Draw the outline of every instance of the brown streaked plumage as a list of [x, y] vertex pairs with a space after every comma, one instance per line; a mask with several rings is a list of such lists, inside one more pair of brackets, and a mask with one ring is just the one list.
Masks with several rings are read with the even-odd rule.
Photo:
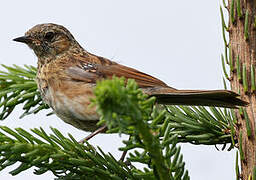
[[96, 124], [99, 118], [94, 108], [88, 107], [93, 96], [93, 88], [97, 80], [102, 79], [110, 78], [114, 75], [120, 77], [131, 78], [135, 80], [143, 91], [148, 94], [157, 97], [157, 101], [161, 104], [194, 105], [215, 106], [236, 108], [238, 106], [248, 105], [245, 101], [241, 100], [236, 93], [226, 90], [211, 90], [207, 91], [193, 90], [178, 90], [170, 87], [160, 80], [149, 75], [132, 68], [127, 67], [102, 57], [97, 56], [88, 52], [81, 47], [71, 34], [65, 27], [59, 25], [48, 23], [50, 24], [41, 24], [37, 25], [24, 34], [26, 35], [13, 40], [25, 43], [33, 49], [38, 58], [38, 64], [37, 83], [43, 99], [55, 112], [61, 119], [77, 128], [87, 131], [93, 131], [97, 129]]

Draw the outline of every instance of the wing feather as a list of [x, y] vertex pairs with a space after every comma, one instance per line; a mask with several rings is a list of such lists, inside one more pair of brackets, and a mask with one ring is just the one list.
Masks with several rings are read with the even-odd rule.
[[96, 83], [97, 80], [104, 79], [109, 79], [113, 77], [113, 76], [120, 77], [124, 77], [127, 79], [134, 79], [140, 87], [156, 87], [154, 86], [168, 87], [164, 82], [156, 78], [145, 73], [139, 71], [135, 69], [131, 68], [125, 66], [111, 61], [105, 58], [96, 56], [91, 54], [88, 54], [91, 56], [81, 57], [81, 56], [74, 59], [74, 56], [72, 60], [72, 61], [77, 63], [72, 63], [75, 64], [75, 65], [66, 69], [66, 73], [74, 80], [81, 81]]

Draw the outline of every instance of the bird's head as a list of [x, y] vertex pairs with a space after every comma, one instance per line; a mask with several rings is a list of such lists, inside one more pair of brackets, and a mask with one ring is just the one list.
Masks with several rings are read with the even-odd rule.
[[60, 25], [49, 23], [45, 24], [40, 24], [35, 26], [26, 32], [25, 35], [17, 38], [13, 39], [15, 41], [24, 43], [28, 45], [34, 51], [38, 58], [51, 57], [55, 57], [60, 54], [64, 53], [70, 49], [70, 47], [74, 46], [79, 45], [74, 38], [70, 32], [64, 27]]

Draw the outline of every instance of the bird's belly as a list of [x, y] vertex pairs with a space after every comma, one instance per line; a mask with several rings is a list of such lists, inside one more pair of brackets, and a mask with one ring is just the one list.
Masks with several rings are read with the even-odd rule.
[[53, 90], [53, 88], [49, 87], [45, 93], [44, 100], [54, 111], [56, 115], [60, 118], [65, 122], [70, 124], [75, 127], [86, 131], [93, 131], [97, 129], [96, 123], [98, 122], [99, 118], [98, 114], [96, 112], [96, 108], [91, 106], [90, 105], [90, 100], [93, 96], [92, 94], [80, 93], [77, 92], [72, 89], [69, 90], [67, 89], [64, 91], [60, 89], [58, 90]]

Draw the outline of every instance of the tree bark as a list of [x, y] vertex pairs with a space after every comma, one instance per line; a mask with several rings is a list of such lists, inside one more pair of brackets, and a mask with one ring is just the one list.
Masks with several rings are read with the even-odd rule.
[[254, 0], [233, 0], [228, 0], [229, 24], [227, 31], [229, 32], [229, 42], [228, 46], [231, 51], [231, 55], [229, 59], [230, 68], [231, 70], [230, 75], [231, 89], [234, 91], [239, 93], [243, 99], [250, 103], [247, 107], [236, 110], [236, 115], [238, 119], [236, 130], [236, 135], [240, 153], [241, 165], [241, 170], [240, 179], [247, 180], [253, 176], [254, 168], [256, 164], [256, 143], [255, 139], [256, 105], [256, 100], [255, 95], [256, 93], [254, 85], [255, 83], [255, 72], [254, 74], [256, 63], [256, 1]]

